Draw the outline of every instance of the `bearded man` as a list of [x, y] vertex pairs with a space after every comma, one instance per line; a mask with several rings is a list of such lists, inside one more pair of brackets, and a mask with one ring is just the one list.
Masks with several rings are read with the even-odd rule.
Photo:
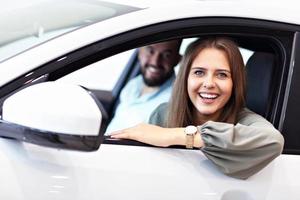
[[129, 81], [120, 93], [120, 102], [118, 105], [114, 115], [106, 131], [108, 136], [110, 132], [130, 127], [142, 122], [147, 123], [151, 113], [160, 104], [169, 100], [171, 93], [172, 87], [175, 77], [174, 67], [178, 64], [181, 58], [179, 51], [181, 43], [181, 39], [152, 44], [139, 48], [138, 56], [141, 69], [141, 74]]

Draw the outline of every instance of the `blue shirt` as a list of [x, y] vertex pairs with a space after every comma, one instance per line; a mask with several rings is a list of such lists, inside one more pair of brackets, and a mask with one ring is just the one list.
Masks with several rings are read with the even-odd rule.
[[148, 93], [141, 96], [141, 94], [144, 84], [143, 78], [141, 74], [133, 79], [128, 82], [128, 83], [121, 92], [120, 97], [120, 102], [116, 110], [115, 114], [108, 127], [106, 131], [107, 134], [114, 131], [119, 130], [126, 128], [131, 127], [139, 123], [143, 122], [147, 123], [152, 112], [156, 108], [163, 102], [168, 102], [171, 94], [172, 88], [173, 83], [175, 79], [175, 75], [168, 79], [163, 85], [159, 87], [159, 89], [151, 93]]

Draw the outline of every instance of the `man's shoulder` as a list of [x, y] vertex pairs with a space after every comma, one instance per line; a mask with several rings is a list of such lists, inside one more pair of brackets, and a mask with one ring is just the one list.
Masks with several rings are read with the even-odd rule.
[[140, 88], [142, 83], [143, 83], [142, 77], [140, 76], [141, 75], [137, 76], [128, 81], [128, 82], [124, 87], [121, 92], [122, 93], [126, 93], [135, 91], [139, 88]]
[[174, 76], [176, 75], [174, 75], [170, 77], [164, 84], [160, 86], [159, 91], [158, 89], [157, 94], [162, 96], [166, 95], [167, 99], [169, 99], [172, 92], [173, 86], [174, 81], [176, 77]]
[[143, 83], [142, 76], [140, 75], [137, 76], [129, 80], [128, 83], [124, 86], [126, 87], [139, 86], [139, 84]]

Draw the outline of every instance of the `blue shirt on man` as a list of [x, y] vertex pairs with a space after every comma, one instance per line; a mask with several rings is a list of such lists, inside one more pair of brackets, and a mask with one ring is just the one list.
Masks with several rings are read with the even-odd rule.
[[172, 88], [173, 83], [175, 79], [175, 74], [169, 78], [163, 85], [159, 87], [159, 89], [153, 92], [142, 95], [140, 95], [142, 91], [144, 84], [143, 78], [141, 74], [128, 82], [128, 83], [121, 92], [120, 97], [120, 102], [117, 108], [114, 116], [106, 130], [106, 135], [114, 131], [119, 130], [137, 125], [139, 123], [143, 122], [147, 123], [152, 111], [162, 103], [164, 102], [168, 102], [171, 94]]

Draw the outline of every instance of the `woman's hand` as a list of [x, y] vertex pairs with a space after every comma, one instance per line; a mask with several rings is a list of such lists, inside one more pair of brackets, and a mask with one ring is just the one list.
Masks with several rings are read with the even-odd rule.
[[133, 127], [114, 132], [111, 133], [111, 138], [120, 139], [129, 139], [134, 140], [152, 145], [157, 146], [163, 147], [167, 147], [171, 145], [185, 145], [185, 140], [184, 129], [182, 128], [164, 128], [154, 125], [142, 123]]

